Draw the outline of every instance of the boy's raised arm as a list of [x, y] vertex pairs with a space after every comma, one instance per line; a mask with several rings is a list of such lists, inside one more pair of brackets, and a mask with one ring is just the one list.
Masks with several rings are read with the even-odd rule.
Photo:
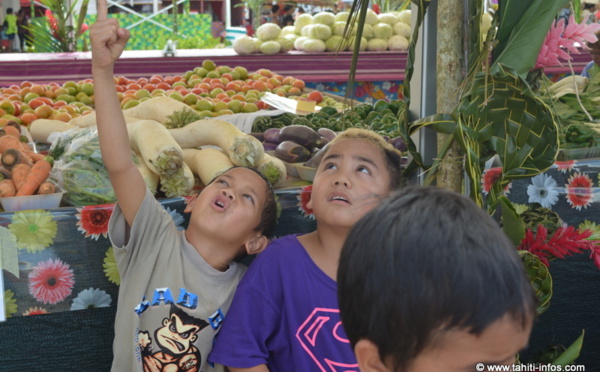
[[113, 18], [108, 18], [107, 0], [98, 0], [97, 5], [98, 11], [97, 20], [90, 28], [90, 35], [92, 51], [92, 73], [94, 84], [96, 118], [102, 158], [109, 175], [118, 203], [127, 222], [130, 227], [145, 194], [146, 187], [143, 179], [132, 159], [126, 124], [118, 98], [114, 81], [114, 64], [123, 51], [129, 37], [129, 31], [119, 27], [118, 21]]

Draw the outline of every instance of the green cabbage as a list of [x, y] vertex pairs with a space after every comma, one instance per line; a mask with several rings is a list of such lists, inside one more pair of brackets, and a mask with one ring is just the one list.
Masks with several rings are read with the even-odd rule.
[[326, 50], [334, 52], [341, 51], [345, 50], [346, 46], [346, 44], [343, 37], [338, 35], [333, 35], [325, 42]]
[[394, 35], [394, 32], [393, 27], [386, 23], [380, 22], [373, 26], [373, 37], [386, 40], [390, 38], [390, 37]]
[[260, 47], [260, 52], [264, 54], [275, 54], [279, 53], [281, 49], [281, 45], [277, 41], [271, 40], [262, 43]]
[[325, 12], [320, 12], [314, 15], [313, 18], [313, 23], [317, 24], [321, 24], [329, 26], [332, 26], [336, 20], [334, 14], [330, 12], [327, 12], [323, 11]]
[[401, 11], [397, 14], [397, 19], [398, 17], [399, 21], [405, 23], [409, 25], [412, 25], [412, 17], [410, 8], [405, 10]]
[[367, 50], [372, 51], [383, 51], [387, 50], [388, 46], [388, 44], [386, 40], [379, 38], [374, 38], [367, 41]]
[[379, 23], [378, 15], [372, 9], [368, 9], [366, 14], [366, 18], [365, 22], [371, 25], [375, 25], [375, 24]]
[[294, 22], [295, 32], [300, 35], [301, 35], [301, 31], [304, 27], [313, 23], [313, 16], [307, 13], [302, 13], [304, 14], [299, 15]]
[[410, 39], [412, 31], [411, 26], [403, 22], [397, 22], [397, 23], [393, 25], [394, 34], [403, 36], [408, 39]]
[[409, 43], [408, 39], [403, 36], [399, 35], [394, 35], [388, 39], [387, 44], [388, 49], [394, 51], [404, 51], [408, 50], [409, 44]]
[[244, 34], [243, 36], [238, 37], [233, 41], [232, 45], [234, 50], [237, 54], [244, 55], [253, 53], [257, 51], [255, 42], [253, 38]]
[[282, 37], [284, 38], [279, 38], [275, 41], [280, 44], [280, 48], [279, 52], [280, 52], [284, 53], [289, 51], [290, 50], [294, 49], [294, 40], [290, 38], [286, 37]]
[[294, 49], [299, 50], [303, 50], [302, 45], [303, 47], [303, 43], [307, 40], [309, 40], [309, 38], [305, 36], [298, 36], [294, 42]]
[[347, 22], [349, 17], [349, 15], [350, 13], [346, 11], [341, 11], [343, 12], [337, 12], [339, 13], [335, 14], [335, 21], [337, 22], [341, 21], [343, 22]]
[[382, 13], [378, 15], [378, 19], [380, 23], [381, 22], [389, 24], [391, 26], [392, 26], [398, 22], [399, 22], [399, 20], [394, 14], [390, 13]]
[[308, 39], [302, 43], [302, 47], [304, 51], [311, 53], [320, 53], [325, 51], [326, 50], [326, 46], [324, 41], [319, 39]]
[[331, 27], [323, 24], [313, 24], [311, 28], [310, 29], [308, 36], [313, 39], [327, 40], [330, 36], [331, 38], [332, 32]]
[[256, 33], [256, 37], [261, 40], [264, 41], [274, 40], [278, 38], [281, 32], [281, 28], [277, 24], [271, 23], [264, 23], [257, 28]]

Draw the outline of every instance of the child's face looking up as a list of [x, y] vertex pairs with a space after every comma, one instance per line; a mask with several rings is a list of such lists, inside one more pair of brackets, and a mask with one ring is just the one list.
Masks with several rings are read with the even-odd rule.
[[370, 210], [378, 205], [381, 198], [386, 197], [390, 191], [390, 176], [381, 151], [374, 145], [365, 140], [359, 139], [345, 139], [331, 144], [319, 166], [313, 182], [311, 198], [307, 206], [313, 209], [316, 218], [320, 225], [324, 224], [341, 227], [350, 227]]
[[221, 239], [225, 234], [233, 242], [242, 242], [250, 235], [254, 234], [253, 230], [259, 225], [266, 198], [266, 190], [267, 186], [264, 180], [252, 170], [241, 168], [234, 168], [217, 177], [214, 181], [205, 187], [194, 202], [191, 218], [190, 225], [193, 223], [195, 227], [200, 227], [205, 234], [213, 234]]

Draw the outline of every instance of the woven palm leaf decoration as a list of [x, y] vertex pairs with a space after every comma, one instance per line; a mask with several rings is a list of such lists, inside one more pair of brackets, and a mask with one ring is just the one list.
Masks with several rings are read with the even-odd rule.
[[551, 275], [546, 265], [543, 264], [537, 256], [527, 251], [522, 250], [518, 252], [523, 262], [526, 272], [533, 287], [538, 301], [537, 314], [539, 315], [546, 311], [550, 304], [550, 300], [553, 293], [553, 283]]
[[465, 169], [470, 178], [472, 196], [477, 199], [481, 193], [480, 179], [484, 163], [497, 153], [502, 165], [502, 177], [492, 188], [492, 201], [510, 181], [518, 178], [531, 177], [544, 172], [553, 165], [558, 153], [559, 140], [558, 136], [559, 130], [551, 110], [530, 88], [528, 83], [513, 71], [499, 67], [494, 73], [480, 72], [472, 80], [468, 89], [461, 99], [457, 112], [458, 124], [454, 137], [462, 146], [466, 154]]

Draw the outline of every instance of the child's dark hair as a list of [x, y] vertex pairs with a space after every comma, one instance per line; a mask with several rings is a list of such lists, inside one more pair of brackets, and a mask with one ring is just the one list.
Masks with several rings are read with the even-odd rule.
[[440, 188], [409, 186], [394, 193], [355, 224], [348, 236], [341, 253], [338, 274], [338, 295], [341, 319], [353, 348], [360, 339], [368, 339], [379, 347], [380, 360], [393, 362], [395, 370], [403, 370], [421, 353], [429, 347], [433, 348], [447, 330], [464, 330], [479, 336], [491, 324], [507, 315], [525, 328], [536, 315], [536, 297], [514, 246], [500, 228], [496, 221], [466, 196]]
[[[265, 237], [270, 238], [275, 230], [277, 218], [277, 202], [274, 190], [272, 185], [266, 177], [256, 169], [248, 167], [235, 166], [226, 170], [224, 173], [232, 169], [239, 168], [243, 168], [248, 169], [254, 172], [262, 178], [266, 184], [265, 200], [265, 204], [261, 215], [261, 219], [258, 226], [253, 231], [261, 232]], [[209, 184], [213, 182], [218, 176], [210, 180]]]
[[402, 171], [401, 160], [402, 162], [402, 155], [400, 151], [396, 149], [381, 136], [375, 132], [370, 130], [359, 128], [349, 128], [337, 135], [331, 143], [346, 139], [359, 139], [368, 141], [380, 150], [384, 159], [390, 178], [390, 190], [395, 190], [403, 186]]

